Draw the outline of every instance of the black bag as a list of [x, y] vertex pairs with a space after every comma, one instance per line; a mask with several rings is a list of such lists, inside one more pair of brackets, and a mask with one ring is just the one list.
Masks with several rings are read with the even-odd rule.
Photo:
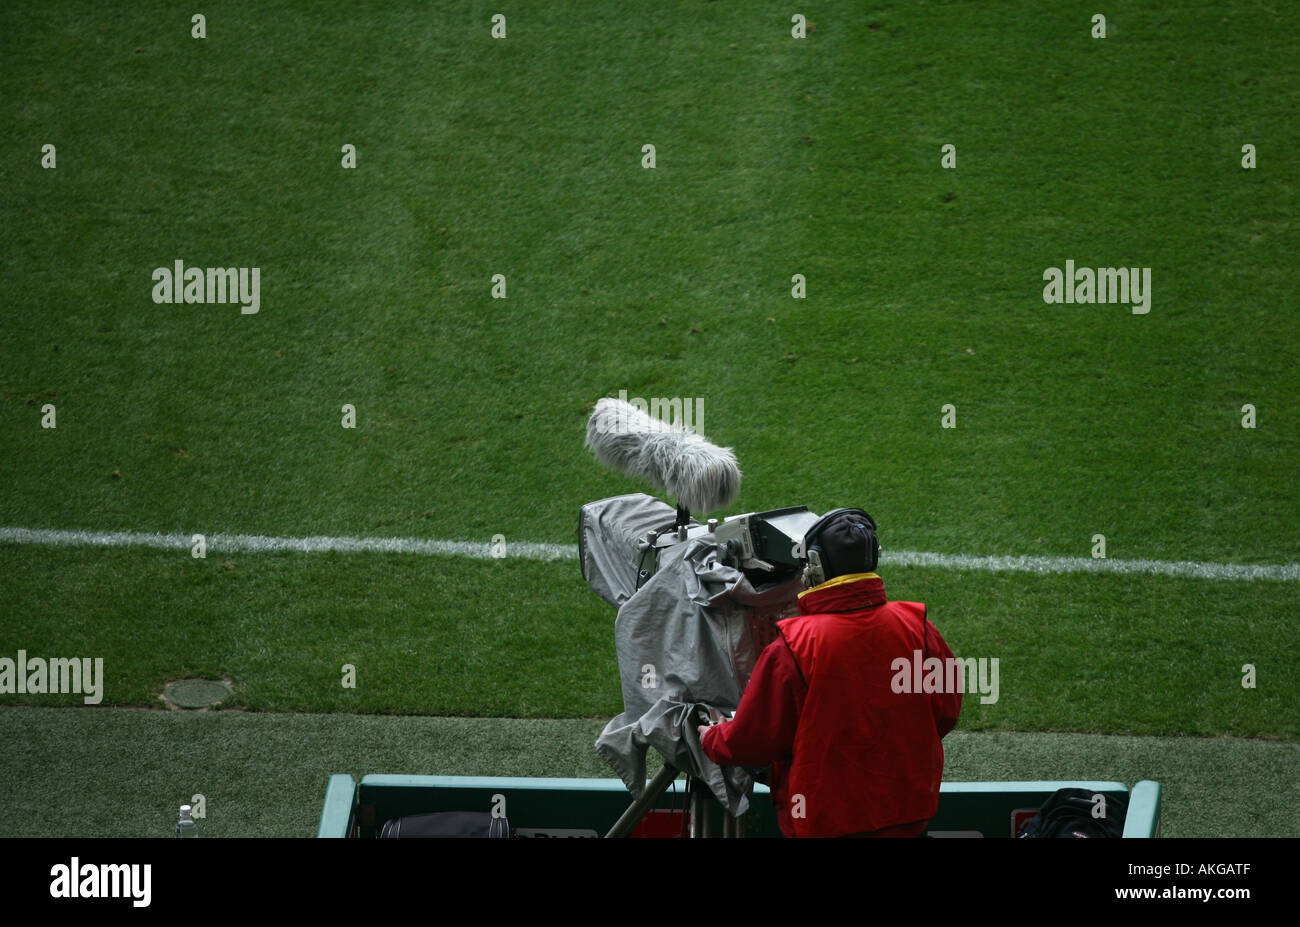
[[1103, 796], [1105, 815], [1094, 817], [1094, 809], [1104, 807], [1093, 800], [1096, 793], [1080, 788], [1063, 788], [1052, 794], [1043, 804], [1036, 815], [1021, 826], [1016, 838], [1052, 838], [1056, 837], [1075, 838], [1122, 837], [1127, 805], [1126, 798], [1110, 795]]
[[441, 812], [406, 816], [385, 821], [378, 836], [385, 838], [395, 838], [399, 837], [506, 838], [515, 836], [506, 818], [494, 816], [485, 812]]

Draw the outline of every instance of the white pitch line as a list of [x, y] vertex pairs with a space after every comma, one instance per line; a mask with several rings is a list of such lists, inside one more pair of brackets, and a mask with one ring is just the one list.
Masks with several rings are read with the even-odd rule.
[[[887, 550], [881, 555], [883, 565], [929, 567], [962, 571], [1023, 572], [1046, 574], [1081, 572], [1140, 575], [1160, 575], [1183, 578], [1241, 581], [1266, 580], [1289, 582], [1300, 581], [1300, 564], [1234, 564], [1213, 562], [1136, 559], [1028, 556], [983, 556]], [[395, 553], [457, 556], [478, 559], [495, 559], [492, 543], [407, 538], [283, 537], [214, 534], [205, 536], [207, 550], [238, 553], [293, 552]], [[139, 547], [187, 551], [193, 546], [192, 534], [175, 533], [105, 532], [0, 527], [0, 543], [54, 546], [102, 547]], [[511, 542], [504, 543], [504, 557], [531, 560], [575, 560], [578, 555], [577, 545]]]
[[[286, 552], [319, 553], [324, 552], [369, 553], [381, 552], [459, 556], [477, 559], [495, 559], [489, 543], [404, 538], [288, 537], [213, 534], [205, 536], [206, 550], [243, 553]], [[97, 532], [0, 527], [0, 542], [52, 546], [129, 547], [189, 550], [193, 545], [192, 534], [171, 534], [128, 532]], [[533, 560], [577, 559], [577, 545], [533, 543], [506, 543], [504, 547], [505, 556]]]
[[1280, 564], [1234, 564], [1214, 562], [1137, 559], [1028, 556], [980, 556], [885, 550], [881, 560], [891, 565], [931, 567], [960, 570], [1028, 572], [1046, 574], [1082, 572], [1140, 575], [1155, 575], [1214, 580], [1271, 580], [1289, 582], [1300, 581], [1300, 563]]

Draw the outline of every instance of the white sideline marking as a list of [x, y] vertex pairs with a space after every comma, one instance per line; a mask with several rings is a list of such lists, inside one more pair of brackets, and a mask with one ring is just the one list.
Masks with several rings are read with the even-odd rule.
[[[491, 543], [416, 539], [412, 538], [282, 537], [213, 534], [204, 536], [208, 551], [251, 553], [270, 552], [329, 552], [364, 553], [383, 552], [460, 556], [478, 559], [493, 559]], [[131, 547], [189, 550], [193, 545], [192, 534], [171, 534], [128, 532], [94, 532], [0, 527], [0, 542], [56, 546]], [[503, 548], [507, 557], [536, 560], [577, 559], [577, 545], [529, 543], [506, 543]]]
[[[1210, 562], [1134, 559], [1028, 556], [979, 556], [908, 551], [884, 551], [881, 563], [892, 566], [913, 566], [972, 571], [1004, 571], [1049, 574], [1076, 572], [1166, 576], [1215, 580], [1269, 580], [1289, 582], [1300, 581], [1300, 564], [1234, 564]], [[326, 552], [365, 553], [382, 552], [454, 556], [494, 560], [491, 543], [404, 538], [305, 537], [301, 538], [215, 534], [205, 536], [208, 550], [245, 553], [274, 552]], [[130, 532], [100, 532], [0, 527], [0, 543], [58, 546], [123, 547], [190, 550], [192, 535]], [[545, 560], [578, 559], [577, 545], [506, 542], [503, 549], [507, 558]]]
[[961, 570], [1029, 572], [1048, 574], [1076, 572], [1159, 575], [1187, 578], [1219, 580], [1259, 580], [1300, 581], [1300, 563], [1280, 564], [1235, 564], [1212, 562], [1135, 559], [1028, 556], [978, 556], [885, 550], [881, 560], [892, 565], [932, 567]]

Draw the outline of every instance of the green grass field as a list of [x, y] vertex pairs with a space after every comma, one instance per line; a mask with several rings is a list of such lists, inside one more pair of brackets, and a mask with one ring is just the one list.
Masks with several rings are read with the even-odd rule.
[[[0, 255], [0, 528], [573, 543], [581, 503], [645, 487], [601, 469], [582, 449], [585, 418], [602, 395], [701, 398], [708, 437], [736, 449], [746, 482], [729, 514], [796, 504], [868, 508], [889, 550], [1088, 558], [1100, 533], [1109, 558], [1276, 565], [1300, 562], [1300, 326], [1297, 303], [1300, 62], [1290, 10], [1258, 2], [1107, 3], [1107, 38], [1091, 38], [1091, 5], [831, 2], [809, 13], [807, 39], [791, 38], [791, 10], [749, 3], [479, 5], [286, 3], [207, 11], [207, 38], [191, 38], [191, 8], [144, 1], [110, 13], [58, 2], [0, 7]], [[391, 554], [269, 554], [38, 545], [0, 541], [0, 656], [103, 656], [107, 681], [101, 707], [73, 711], [80, 696], [0, 694], [0, 723], [22, 746], [0, 752], [0, 775], [44, 809], [70, 787], [63, 750], [87, 760], [84, 721], [156, 707], [165, 682], [190, 675], [233, 680], [231, 706], [262, 712], [570, 720], [586, 754], [600, 722], [621, 711], [610, 609], [585, 586], [575, 562]], [[1078, 776], [1136, 780], [1155, 768], [1174, 798], [1205, 802], [1206, 772], [1242, 763], [1231, 738], [1258, 738], [1279, 769], [1300, 759], [1300, 582], [899, 567], [881, 567], [891, 597], [924, 601], [957, 655], [1000, 658], [1000, 701], [968, 700], [957, 732], [1057, 748], [1047, 733], [1143, 737], [1145, 761], [1126, 766], [1080, 737]], [[295, 812], [244, 832], [300, 833], [328, 772], [454, 771], [445, 762], [518, 769], [508, 738], [489, 739], [497, 753], [397, 765], [405, 719], [389, 718], [391, 750], [303, 762]], [[1151, 309], [1044, 303], [1043, 271], [1066, 264], [1151, 268]], [[151, 273], [174, 264], [261, 268], [260, 312], [229, 304], [155, 304]], [[1197, 810], [1182, 834], [1300, 833], [1300, 813], [1262, 824], [1272, 804], [1298, 805], [1294, 777], [1271, 773], [1243, 785], [1251, 807], [1225, 829]], [[137, 809], [112, 825], [123, 799], [105, 790], [94, 813], [97, 834], [148, 832]], [[0, 836], [69, 829], [0, 800]], [[1040, 756], [1024, 769], [976, 762], [960, 775], [1024, 779], [1060, 765]], [[142, 762], [169, 763], [170, 750], [137, 732], [122, 736]], [[241, 782], [295, 766], [250, 755]], [[194, 741], [215, 763], [224, 741], [213, 732]], [[489, 36], [495, 12], [507, 14], [507, 38]], [[340, 686], [342, 664], [356, 666], [357, 688]], [[492, 299], [493, 274], [505, 275], [508, 298]], [[793, 274], [805, 275], [807, 298], [791, 298]], [[356, 428], [341, 428], [343, 404], [356, 406]], [[185, 723], [232, 724], [218, 711]]]

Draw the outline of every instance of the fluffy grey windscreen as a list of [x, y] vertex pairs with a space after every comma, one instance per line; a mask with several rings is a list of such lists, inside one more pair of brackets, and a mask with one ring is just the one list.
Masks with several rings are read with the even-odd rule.
[[649, 482], [668, 493], [680, 504], [695, 512], [710, 513], [728, 505], [739, 491], [741, 474], [735, 455], [730, 448], [720, 448], [679, 425], [655, 419], [637, 407], [620, 399], [602, 398], [597, 403], [587, 425], [586, 445], [601, 463], [612, 469]]

